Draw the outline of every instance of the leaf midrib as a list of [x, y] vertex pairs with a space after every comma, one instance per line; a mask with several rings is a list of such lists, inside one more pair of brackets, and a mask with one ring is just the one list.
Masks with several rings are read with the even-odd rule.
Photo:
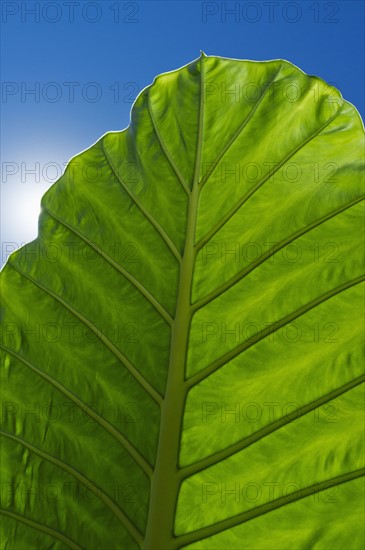
[[203, 136], [203, 73], [204, 59], [203, 54], [200, 58], [200, 91], [199, 114], [194, 173], [192, 187], [189, 196], [189, 200], [185, 244], [180, 270], [180, 277], [178, 291], [176, 313], [171, 335], [170, 358], [165, 396], [162, 405], [158, 447], [154, 471], [151, 483], [151, 491], [146, 531], [143, 549], [148, 550], [155, 548], [162, 550], [170, 550], [174, 545], [174, 526], [180, 483], [177, 473], [186, 394], [186, 387], [184, 382], [189, 333], [192, 314], [191, 300], [192, 284], [195, 256], [194, 249], [199, 193], [198, 183], [200, 171]]

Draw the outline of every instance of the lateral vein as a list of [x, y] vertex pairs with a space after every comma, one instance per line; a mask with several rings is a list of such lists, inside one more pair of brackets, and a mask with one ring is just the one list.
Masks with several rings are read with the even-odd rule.
[[79, 481], [92, 492], [99, 497], [124, 526], [135, 541], [140, 544], [143, 539], [141, 532], [139, 530], [122, 510], [116, 504], [112, 498], [93, 482], [76, 469], [65, 462], [42, 450], [36, 447], [19, 437], [1, 430], [0, 431], [0, 435], [12, 440], [22, 446], [63, 470], [67, 472], [72, 476]]
[[124, 190], [139, 209], [145, 217], [153, 226], [160, 235], [165, 242], [172, 253], [179, 262], [181, 262], [181, 255], [173, 242], [166, 232], [162, 227], [157, 221], [138, 199], [129, 189], [115, 168], [113, 163], [107, 152], [103, 142], [101, 142], [101, 146], [104, 154], [110, 166], [113, 173], [123, 188]]
[[43, 207], [43, 210], [52, 218], [65, 227], [97, 252], [99, 256], [103, 257], [107, 263], [113, 267], [129, 281], [147, 300], [164, 319], [171, 327], [173, 319], [172, 317], [162, 304], [132, 275], [98, 246], [81, 233], [75, 228], [54, 214], [50, 212], [47, 208]]
[[245, 194], [241, 198], [221, 219], [196, 245], [196, 253], [222, 228], [254, 193], [284, 165], [301, 149], [322, 132], [340, 113], [344, 104], [342, 104], [338, 111], [310, 136], [290, 152], [281, 162], [277, 163], [277, 166], [272, 170], [259, 182], [255, 185]]
[[28, 275], [23, 272], [11, 262], [8, 260], [8, 264], [17, 272], [36, 286], [46, 294], [50, 296], [76, 317], [94, 333], [105, 346], [107, 348], [111, 351], [120, 362], [130, 373], [133, 377], [153, 400], [160, 404], [162, 400], [162, 397], [159, 393], [127, 358], [104, 334], [76, 309], [52, 291]]
[[279, 429], [287, 425], [298, 418], [302, 417], [318, 407], [323, 405], [356, 387], [365, 381], [365, 375], [361, 375], [321, 397], [300, 407], [299, 411], [295, 411], [271, 423], [254, 433], [244, 438], [222, 450], [218, 451], [213, 454], [206, 457], [197, 462], [182, 468], [179, 473], [181, 479], [185, 479], [232, 456], [238, 452], [248, 447]]
[[186, 380], [186, 387], [190, 388], [216, 371], [238, 355], [255, 344], [305, 313], [319, 305], [323, 302], [355, 285], [364, 281], [364, 275], [358, 277], [340, 285], [299, 308], [266, 328], [256, 335], [238, 345], [214, 361], [208, 366]]
[[152, 467], [128, 439], [118, 430], [100, 415], [98, 414], [70, 390], [51, 376], [31, 363], [15, 351], [0, 343], [0, 347], [7, 353], [13, 356], [54, 387], [74, 403], [81, 410], [87, 414], [117, 441], [127, 451], [146, 474], [149, 478], [152, 475], [153, 469]]
[[177, 537], [178, 549], [184, 546], [198, 541], [239, 525], [248, 521], [275, 510], [283, 506], [291, 504], [313, 494], [350, 481], [361, 477], [365, 474], [365, 469], [360, 469], [320, 482], [318, 482], [301, 490], [296, 493], [287, 495], [266, 503], [251, 510], [241, 513], [229, 518], [220, 521], [216, 523]]
[[149, 92], [147, 92], [147, 104], [148, 110], [152, 123], [155, 133], [162, 149], [171, 167], [175, 173], [188, 197], [191, 192], [185, 180], [180, 171], [176, 165], [168, 149], [163, 140], [158, 128], [153, 112], [151, 105], [150, 96]]
[[274, 76], [264, 89], [263, 93], [255, 104], [253, 108], [231, 139], [227, 143], [225, 147], [221, 150], [216, 159], [212, 164], [212, 170], [204, 177], [200, 183], [201, 189], [206, 184], [211, 174], [219, 163], [222, 158], [241, 133], [253, 116], [265, 97], [267, 92], [272, 84], [276, 79], [282, 67], [282, 62], [279, 67]]
[[7, 516], [14, 520], [24, 524], [38, 531], [48, 535], [64, 544], [72, 550], [87, 550], [82, 547], [66, 536], [62, 533], [40, 523], [34, 521], [20, 514], [7, 510], [0, 508], [0, 514]]
[[295, 232], [274, 246], [265, 253], [255, 260], [248, 266], [237, 273], [216, 289], [192, 305], [194, 312], [208, 304], [236, 284], [279, 251], [284, 247], [323, 223], [331, 219], [362, 201], [365, 197], [361, 196], [348, 203], [339, 207], [335, 210], [330, 212], [314, 221], [303, 228]]

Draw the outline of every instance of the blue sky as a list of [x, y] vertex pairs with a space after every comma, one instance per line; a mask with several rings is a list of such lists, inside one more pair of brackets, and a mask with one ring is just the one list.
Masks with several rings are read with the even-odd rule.
[[282, 2], [277, 0], [243, 2], [159, 1], [108, 1], [91, 2], [82, 0], [56, 1], [3, 1], [1, 5], [2, 37], [2, 221], [2, 265], [11, 250], [36, 237], [40, 198], [49, 186], [54, 183], [71, 157], [88, 147], [106, 132], [125, 128], [128, 124], [131, 105], [137, 94], [160, 73], [175, 69], [198, 57], [201, 49], [208, 55], [257, 60], [283, 58], [295, 64], [307, 73], [319, 76], [338, 87], [345, 99], [354, 104], [364, 119], [364, 4], [363, 0]]

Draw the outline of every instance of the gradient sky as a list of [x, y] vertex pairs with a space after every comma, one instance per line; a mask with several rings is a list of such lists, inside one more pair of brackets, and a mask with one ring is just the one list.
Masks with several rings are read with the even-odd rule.
[[306, 0], [293, 2], [267, 1], [246, 2], [154, 1], [122, 2], [105, 0], [100, 2], [79, 1], [1, 1], [2, 39], [2, 134], [2, 218], [2, 265], [9, 252], [36, 237], [40, 198], [61, 174], [69, 159], [92, 144], [107, 131], [120, 130], [128, 125], [131, 105], [139, 91], [151, 83], [155, 75], [175, 69], [197, 58], [202, 50], [209, 55], [255, 60], [286, 59], [307, 73], [319, 76], [339, 89], [345, 99], [354, 104], [364, 119], [364, 1], [352, 0], [331, 2]]

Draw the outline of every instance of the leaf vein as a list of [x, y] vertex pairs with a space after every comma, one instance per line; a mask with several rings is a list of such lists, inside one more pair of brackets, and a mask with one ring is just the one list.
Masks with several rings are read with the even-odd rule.
[[52, 291], [28, 275], [23, 272], [11, 262], [9, 260], [8, 263], [14, 270], [56, 301], [69, 311], [94, 333], [110, 352], [111, 351], [120, 362], [130, 373], [151, 398], [159, 404], [161, 403], [162, 397], [159, 393], [143, 376], [138, 370], [116, 346], [95, 326], [84, 316], [64, 300]]
[[204, 458], [199, 461], [184, 467], [179, 471], [179, 477], [182, 479], [189, 477], [230, 457], [283, 427], [287, 426], [291, 422], [302, 417], [316, 408], [325, 404], [359, 385], [365, 381], [365, 375], [361, 375], [321, 397], [300, 407], [299, 411], [297, 410], [265, 426], [256, 432], [240, 440], [224, 449], [218, 451]]
[[281, 63], [273, 78], [268, 83], [260, 97], [252, 109], [249, 114], [235, 133], [218, 155], [216, 159], [212, 164], [212, 168], [202, 180], [200, 184], [201, 188], [206, 184], [211, 174], [219, 163], [222, 158], [241, 133], [257, 110], [259, 106], [262, 102], [266, 94], [270, 87], [275, 81], [282, 67], [282, 63]]
[[191, 192], [185, 180], [170, 154], [168, 149], [162, 138], [160, 133], [154, 116], [152, 106], [151, 108], [150, 94], [151, 93], [147, 92], [147, 106], [154, 130], [161, 147], [170, 165], [175, 173], [188, 197]]
[[72, 550], [85, 550], [85, 549], [63, 534], [47, 526], [34, 521], [20, 514], [6, 510], [0, 507], [0, 513], [26, 525], [38, 531], [48, 535], [57, 540], [65, 544]]
[[301, 149], [322, 132], [340, 113], [344, 104], [342, 104], [338, 111], [319, 128], [304, 141], [291, 151], [281, 162], [277, 163], [277, 166], [266, 175], [262, 180], [255, 185], [245, 194], [241, 198], [236, 205], [233, 206], [221, 219], [196, 245], [196, 253], [224, 226], [253, 194], [271, 177], [296, 154]]
[[102, 489], [76, 469], [58, 458], [36, 447], [19, 437], [1, 430], [0, 431], [0, 435], [12, 440], [22, 446], [63, 470], [67, 472], [76, 479], [80, 481], [82, 485], [86, 487], [103, 501], [103, 502], [112, 512], [124, 526], [135, 541], [140, 544], [142, 541], [142, 535], [139, 530], [108, 494], [105, 493]]
[[147, 209], [143, 205], [133, 193], [131, 192], [122, 179], [120, 175], [116, 170], [107, 152], [103, 142], [101, 142], [101, 146], [104, 154], [110, 166], [112, 171], [124, 190], [139, 209], [147, 220], [149, 221], [160, 235], [168, 247], [169, 249], [179, 262], [181, 262], [181, 255], [173, 242], [167, 233]]
[[279, 251], [284, 247], [323, 223], [331, 219], [365, 199], [361, 196], [312, 222], [303, 228], [298, 230], [288, 237], [275, 245], [264, 254], [251, 263], [251, 264], [237, 273], [216, 289], [204, 297], [193, 305], [193, 310], [194, 312], [208, 304], [236, 284]]
[[285, 505], [289, 505], [317, 492], [322, 491], [349, 481], [362, 477], [365, 473], [365, 469], [359, 469], [321, 482], [317, 482], [310, 486], [303, 488], [296, 494], [294, 499], [290, 494], [271, 501], [253, 509], [236, 515], [200, 529], [176, 537], [179, 549], [184, 545], [199, 541], [203, 539], [239, 525], [243, 523], [275, 510]]
[[100, 257], [104, 258], [107, 263], [113, 267], [129, 281], [139, 291], [164, 319], [171, 326], [173, 319], [169, 313], [161, 303], [132, 275], [124, 268], [107, 254], [98, 246], [81, 233], [75, 228], [43, 207], [44, 211], [52, 218], [65, 227], [97, 252]]
[[95, 421], [119, 443], [127, 451], [146, 474], [149, 478], [152, 475], [153, 469], [152, 467], [141, 454], [137, 448], [118, 430], [111, 424], [87, 405], [75, 394], [54, 378], [31, 363], [15, 351], [0, 343], [0, 347], [7, 353], [11, 355], [49, 383], [74, 403], [81, 410], [90, 416]]
[[228, 362], [244, 351], [278, 330], [287, 324], [334, 296], [363, 281], [365, 276], [362, 275], [358, 277], [340, 285], [299, 308], [266, 328], [258, 333], [249, 340], [246, 340], [217, 359], [212, 363], [197, 373], [186, 380], [186, 387], [190, 388], [206, 378], [223, 366]]

